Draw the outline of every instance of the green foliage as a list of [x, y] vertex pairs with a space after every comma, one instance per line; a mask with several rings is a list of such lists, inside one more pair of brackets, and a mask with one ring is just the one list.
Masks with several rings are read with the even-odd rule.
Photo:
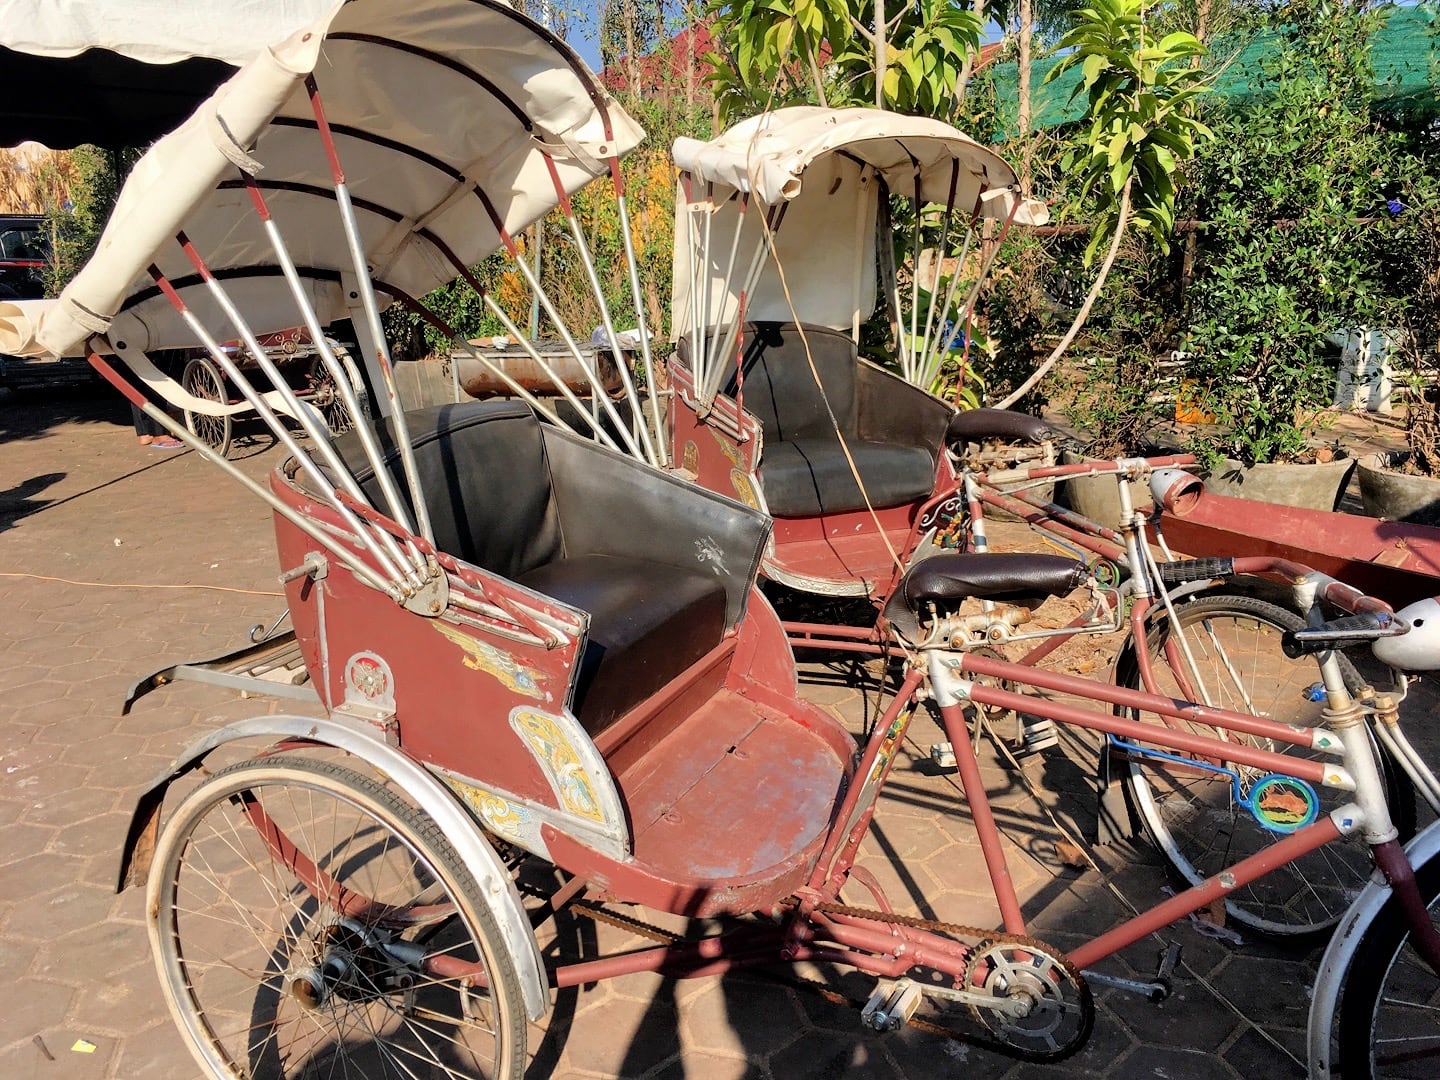
[[44, 208], [45, 228], [51, 242], [51, 261], [43, 274], [47, 295], [58, 295], [92, 255], [111, 212], [122, 180], [138, 158], [138, 152], [124, 151], [114, 155], [98, 147], [83, 145], [67, 153], [51, 155], [41, 168], [41, 186], [49, 192], [68, 191], [68, 199], [47, 198]]
[[1382, 325], [1394, 278], [1393, 227], [1384, 221], [1362, 220], [1384, 210], [1387, 189], [1396, 187], [1405, 159], [1393, 135], [1380, 128], [1369, 111], [1370, 75], [1367, 46], [1376, 15], [1364, 4], [1296, 0], [1283, 11], [1286, 22], [1268, 58], [1271, 95], [1215, 117], [1216, 144], [1194, 171], [1196, 214], [1205, 221], [1191, 296], [1189, 376], [1197, 381], [1200, 406], [1217, 417], [1219, 428], [1196, 439], [1198, 451], [1227, 454], [1248, 463], [1299, 457], [1333, 395], [1336, 349], [1326, 338], [1351, 327]]
[[[716, 38], [725, 48], [704, 58], [711, 67], [710, 81], [724, 123], [786, 104], [821, 101], [830, 106], [869, 105], [875, 104], [876, 57], [871, 32], [875, 5], [857, 0], [714, 0], [708, 10]], [[945, 117], [953, 112], [959, 76], [967, 53], [978, 48], [981, 26], [974, 13], [950, 0], [917, 0], [897, 6], [886, 32], [886, 65], [881, 91], [885, 107], [905, 113]]]
[[1049, 72], [1047, 82], [1078, 66], [1084, 78], [1076, 92], [1083, 89], [1088, 99], [1086, 126], [1078, 144], [1062, 159], [1063, 170], [1077, 169], [1081, 175], [1080, 197], [1094, 199], [1099, 218], [1084, 256], [1087, 265], [1124, 224], [1120, 220], [1121, 193], [1130, 184], [1133, 222], [1166, 249], [1175, 222], [1175, 175], [1180, 164], [1195, 155], [1197, 143], [1211, 135], [1210, 129], [1194, 116], [1196, 98], [1206, 90], [1204, 72], [1189, 61], [1205, 54], [1205, 48], [1190, 32], [1174, 31], [1156, 41], [1145, 25], [1143, 0], [1098, 0], [1076, 13], [1076, 26], [1061, 40], [1059, 48], [1072, 50]]

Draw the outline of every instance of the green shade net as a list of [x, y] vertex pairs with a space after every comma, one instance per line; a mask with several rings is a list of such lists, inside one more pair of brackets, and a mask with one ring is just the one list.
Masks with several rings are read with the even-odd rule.
[[[1380, 111], [1440, 116], [1440, 14], [1432, 7], [1394, 8], [1371, 40], [1371, 60], [1374, 71], [1374, 105]], [[1219, 43], [1212, 45], [1211, 64], [1223, 65], [1214, 83], [1214, 95], [1235, 106], [1264, 97], [1267, 93], [1266, 57], [1279, 35], [1273, 32], [1261, 33], [1239, 48]], [[1082, 72], [1076, 67], [1047, 85], [1044, 80], [1061, 58], [1053, 57], [1032, 64], [1032, 129], [1045, 129], [1083, 119], [1087, 103], [1085, 93], [1074, 93], [1082, 84]], [[995, 66], [988, 71], [995, 85], [1002, 138], [1018, 131], [1018, 67], [1012, 63]]]

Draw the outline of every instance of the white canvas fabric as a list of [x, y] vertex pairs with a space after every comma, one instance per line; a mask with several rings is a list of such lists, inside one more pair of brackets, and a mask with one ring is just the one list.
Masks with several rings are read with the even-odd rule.
[[269, 46], [317, 20], [333, 7], [335, 0], [0, 0], [0, 46], [30, 54], [54, 57], [71, 57], [92, 48], [103, 48], [147, 63], [171, 63], [198, 56], [218, 59], [240, 67]]
[[296, 325], [298, 312], [241, 180], [243, 170], [258, 179], [324, 324], [349, 314], [343, 279], [353, 268], [303, 78], [313, 70], [354, 205], [365, 256], [382, 295], [387, 285], [417, 298], [458, 276], [445, 251], [470, 267], [502, 244], [490, 211], [508, 233], [517, 233], [559, 202], [541, 148], [551, 153], [565, 191], [573, 192], [606, 172], [606, 157], [630, 151], [644, 135], [639, 126], [603, 94], [570, 49], [504, 4], [453, 0], [353, 0], [250, 61], [181, 127], [151, 148], [128, 181], [94, 259], [56, 301], [23, 302], [0, 307], [0, 351], [22, 356], [75, 354], [93, 333], [105, 332], [143, 350], [194, 346], [198, 342], [146, 272], [153, 262], [178, 286], [189, 307], [221, 338], [234, 336], [174, 238], [182, 228], [259, 334]]
[[[775, 255], [746, 299], [746, 320], [800, 321], [848, 331], [871, 313], [876, 292], [876, 219], [881, 181], [894, 194], [928, 204], [948, 205], [952, 199], [958, 217], [965, 218], [978, 206], [981, 216], [1001, 220], [1011, 217], [1018, 224], [1043, 224], [1049, 217], [1043, 202], [1017, 199], [1015, 173], [1003, 159], [945, 122], [864, 108], [834, 109], [797, 105], [743, 121], [708, 143], [680, 137], [671, 148], [676, 166], [690, 178], [690, 202], [685, 199], [683, 177], [677, 203], [673, 281], [674, 335], [691, 333], [693, 290], [709, 297], [703, 324], [709, 327], [726, 326], [737, 310], [749, 256], [764, 240], [763, 217], [767, 208], [786, 206], [782, 226], [772, 234]], [[740, 210], [736, 192], [750, 195], [735, 265], [730, 262], [731, 239]], [[696, 235], [708, 217], [711, 239], [708, 260], [696, 263], [702, 247]]]

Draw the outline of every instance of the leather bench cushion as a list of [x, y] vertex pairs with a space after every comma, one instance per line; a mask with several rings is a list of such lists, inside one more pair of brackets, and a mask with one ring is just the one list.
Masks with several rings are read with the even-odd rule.
[[[764, 444], [758, 472], [767, 507], [776, 517], [805, 517], [865, 509], [866, 504], [840, 444], [833, 435], [828, 438], [816, 438]], [[934, 453], [924, 448], [880, 442], [865, 442], [846, 440], [872, 505], [877, 509], [907, 504], [932, 494], [935, 480]]]
[[590, 634], [579, 662], [580, 668], [572, 709], [592, 737], [721, 643], [725, 627], [726, 593], [716, 574], [678, 568], [625, 556], [586, 555], [552, 562], [519, 576], [518, 583], [590, 613]]

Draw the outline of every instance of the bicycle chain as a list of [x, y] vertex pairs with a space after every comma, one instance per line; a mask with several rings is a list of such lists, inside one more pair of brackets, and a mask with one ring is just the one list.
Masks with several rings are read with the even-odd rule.
[[[1079, 992], [1083, 1016], [1075, 1038], [1066, 1045], [1047, 1052], [1034, 1051], [993, 1038], [912, 1016], [907, 1025], [923, 1032], [1031, 1062], [1055, 1062], [1070, 1056], [1086, 1044], [1095, 1018], [1093, 1001], [1081, 972], [1061, 954], [1043, 942], [1027, 936], [1002, 933], [889, 912], [835, 903], [822, 903], [811, 909], [824, 914], [861, 918], [875, 922], [941, 933], [957, 939], [975, 938], [975, 954], [1006, 945], [1042, 954], [1063, 971]], [[570, 907], [590, 919], [639, 934], [661, 944], [677, 944], [685, 940], [682, 936], [587, 901], [574, 901]], [[835, 990], [823, 981], [792, 974], [783, 976], [768, 972], [756, 972], [775, 982], [814, 993], [832, 1003], [862, 1008], [867, 1002]], [[792, 899], [780, 906], [793, 908], [797, 903]], [[924, 996], [925, 986], [918, 984]]]

